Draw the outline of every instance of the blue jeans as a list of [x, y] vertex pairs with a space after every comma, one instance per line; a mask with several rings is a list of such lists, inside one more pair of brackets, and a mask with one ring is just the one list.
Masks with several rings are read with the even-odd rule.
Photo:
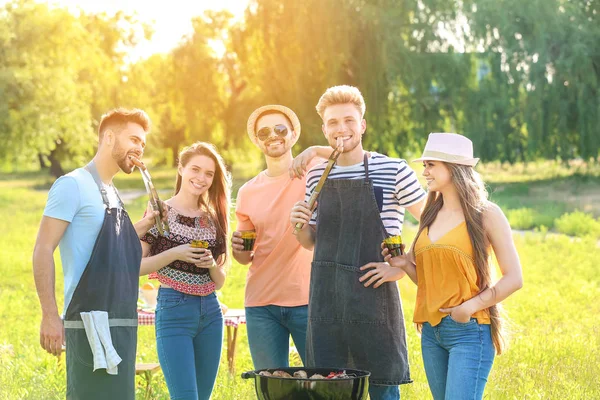
[[220, 360], [223, 337], [223, 315], [215, 293], [205, 296], [195, 296], [185, 294], [170, 288], [159, 288], [156, 315], [156, 332], [158, 357], [163, 371], [171, 400], [209, 400], [216, 378]]
[[423, 360], [426, 374], [430, 389], [435, 400], [473, 400], [482, 399], [484, 390], [495, 356], [495, 351], [491, 336], [490, 325], [479, 324], [475, 318], [466, 323], [455, 322], [450, 316], [445, 316], [437, 326], [433, 327], [428, 323], [423, 323], [421, 343]]
[[291, 335], [303, 363], [305, 362], [306, 337], [308, 318], [308, 306], [286, 307], [270, 305], [255, 307], [246, 307], [247, 334], [251, 355], [255, 369], [278, 368], [285, 368], [289, 366], [289, 339]]
[[369, 384], [369, 394], [370, 400], [400, 400], [400, 392], [398, 386], [393, 386], [377, 385]]

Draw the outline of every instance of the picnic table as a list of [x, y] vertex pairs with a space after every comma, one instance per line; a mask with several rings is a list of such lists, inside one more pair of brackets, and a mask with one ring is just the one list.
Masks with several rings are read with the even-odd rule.
[[[228, 309], [224, 316], [224, 322], [226, 329], [227, 351], [227, 359], [229, 372], [233, 375], [235, 372], [235, 358], [237, 338], [238, 329], [241, 324], [246, 324], [245, 311], [244, 309]], [[155, 325], [155, 314], [154, 312], [138, 309], [138, 325]]]

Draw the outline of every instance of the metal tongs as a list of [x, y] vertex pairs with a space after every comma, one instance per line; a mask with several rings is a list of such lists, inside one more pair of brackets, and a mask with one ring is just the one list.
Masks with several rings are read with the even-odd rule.
[[[309, 199], [308, 204], [312, 213], [314, 210], [316, 201], [323, 186], [332, 168], [336, 162], [338, 158], [343, 151], [343, 137], [337, 137], [336, 147], [333, 151], [328, 159], [328, 163], [316, 186]], [[294, 229], [294, 234], [297, 234], [303, 227], [305, 223], [297, 222]]]
[[163, 213], [163, 207], [154, 186], [150, 175], [144, 163], [136, 157], [130, 156], [128, 157], [140, 171], [146, 188], [153, 211], [159, 211], [159, 215], [155, 216], [156, 227], [161, 236], [168, 236], [170, 229], [168, 223], [169, 222], [162, 219]]

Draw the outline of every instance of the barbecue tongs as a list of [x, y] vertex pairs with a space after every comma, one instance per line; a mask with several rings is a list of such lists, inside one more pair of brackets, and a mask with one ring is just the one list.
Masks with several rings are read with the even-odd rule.
[[169, 234], [170, 229], [167, 221], [162, 220], [163, 212], [163, 207], [154, 186], [150, 175], [144, 163], [140, 160], [134, 157], [130, 156], [130, 160], [138, 167], [141, 173], [147, 192], [149, 196], [150, 203], [153, 211], [159, 211], [159, 215], [155, 216], [155, 220], [157, 229], [160, 235], [165, 236]]
[[[339, 156], [343, 151], [343, 140], [340, 136], [337, 140], [337, 146], [333, 151], [328, 159], [328, 163], [325, 169], [309, 199], [308, 204], [312, 213], [314, 210], [316, 201], [323, 186], [332, 168], [336, 162]], [[304, 224], [300, 222], [297, 222], [294, 229], [294, 234], [296, 234], [303, 228]]]

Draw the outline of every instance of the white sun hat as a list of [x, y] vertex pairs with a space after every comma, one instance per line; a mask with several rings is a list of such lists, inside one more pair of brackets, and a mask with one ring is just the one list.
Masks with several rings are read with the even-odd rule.
[[464, 136], [453, 133], [430, 133], [422, 155], [420, 158], [413, 160], [413, 162], [431, 160], [470, 166], [474, 166], [478, 163], [479, 158], [473, 158], [473, 145], [471, 140]]

